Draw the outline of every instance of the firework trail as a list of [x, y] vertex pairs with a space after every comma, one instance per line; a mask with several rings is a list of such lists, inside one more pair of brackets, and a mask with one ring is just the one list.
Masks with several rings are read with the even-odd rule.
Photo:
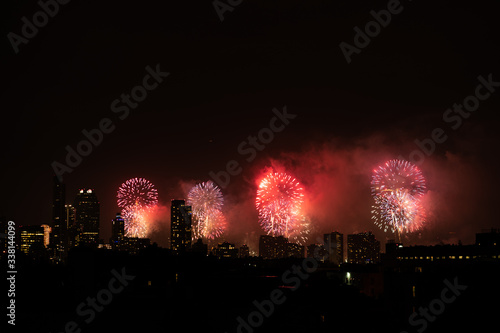
[[385, 232], [390, 229], [392, 232], [396, 232], [399, 238], [401, 234], [413, 232], [419, 230], [422, 226], [425, 220], [425, 215], [420, 202], [426, 191], [426, 187], [425, 180], [420, 170], [414, 165], [406, 161], [396, 160], [391, 160], [375, 169], [372, 177], [371, 188], [372, 193], [375, 203], [372, 211], [374, 223]]
[[126, 236], [143, 238], [147, 237], [148, 231], [149, 231], [147, 215], [158, 203], [158, 192], [152, 183], [143, 178], [133, 178], [128, 180], [120, 186], [117, 192], [117, 203], [120, 208], [122, 208], [122, 216], [124, 216]]
[[224, 201], [220, 189], [211, 181], [206, 181], [208, 182], [198, 184], [192, 188], [188, 194], [187, 204], [192, 207], [193, 216], [192, 237], [193, 241], [199, 238], [212, 239], [219, 237], [222, 235], [226, 227], [226, 221], [222, 211]]
[[304, 235], [308, 233], [308, 224], [306, 219], [302, 215], [301, 207], [304, 199], [303, 189], [298, 181], [294, 178], [284, 173], [275, 173], [271, 172], [262, 180], [257, 191], [256, 206], [259, 217], [259, 222], [264, 230], [269, 234], [276, 236], [294, 237], [296, 240], [301, 239], [300, 235]]

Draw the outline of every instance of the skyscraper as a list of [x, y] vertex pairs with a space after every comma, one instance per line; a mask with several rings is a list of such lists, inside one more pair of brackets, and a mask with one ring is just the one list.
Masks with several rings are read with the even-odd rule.
[[52, 215], [52, 232], [50, 236], [50, 242], [54, 255], [57, 260], [62, 260], [65, 256], [68, 247], [67, 236], [67, 228], [65, 206], [65, 184], [61, 182], [57, 176], [54, 176], [53, 181], [53, 192]]
[[344, 249], [343, 234], [336, 232], [332, 232], [328, 234], [324, 234], [324, 248], [326, 251], [326, 260], [339, 266], [344, 260]]
[[186, 206], [184, 200], [171, 200], [171, 234], [170, 238], [171, 244], [171, 249], [176, 253], [181, 253], [188, 250], [191, 246], [192, 211], [191, 206]]
[[380, 242], [376, 240], [374, 235], [370, 232], [365, 233], [361, 233], [349, 235], [347, 236], [348, 250], [348, 263], [354, 263], [361, 264], [378, 262], [380, 254]]
[[119, 248], [123, 241], [125, 236], [124, 223], [125, 225], [124, 220], [121, 215], [121, 213], [117, 213], [115, 219], [112, 220], [112, 231], [111, 242], [110, 242], [113, 248]]
[[99, 239], [100, 204], [93, 189], [81, 189], [75, 199], [74, 205], [75, 211], [75, 222], [76, 226], [79, 231], [79, 244], [81, 244], [93, 247], [98, 247]]
[[65, 204], [65, 214], [67, 233], [67, 239], [68, 249], [73, 247], [78, 246], [79, 243], [80, 231], [75, 223], [75, 208], [71, 205], [67, 204], [66, 206]]

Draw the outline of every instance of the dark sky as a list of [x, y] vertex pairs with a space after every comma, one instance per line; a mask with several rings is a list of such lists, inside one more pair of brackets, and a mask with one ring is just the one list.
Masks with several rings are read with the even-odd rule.
[[[184, 190], [197, 181], [207, 181], [209, 172], [222, 170], [229, 160], [237, 160], [244, 169], [223, 191], [226, 197], [226, 211], [230, 228], [226, 239], [237, 243], [251, 242], [245, 234], [260, 233], [254, 208], [255, 180], [266, 167], [286, 168], [303, 183], [308, 193], [308, 205], [318, 233], [337, 230], [347, 233], [374, 230], [379, 239], [387, 238], [370, 223], [370, 170], [389, 159], [409, 155], [416, 147], [413, 141], [427, 139], [434, 128], [442, 128], [449, 137], [421, 166], [428, 183], [429, 222], [419, 239], [423, 243], [473, 241], [473, 234], [483, 228], [500, 227], [497, 211], [499, 178], [497, 170], [499, 141], [497, 115], [500, 104], [500, 91], [491, 94], [456, 131], [443, 121], [443, 112], [474, 92], [480, 75], [500, 81], [498, 19], [494, 1], [478, 1], [464, 6], [453, 1], [402, 1], [403, 10], [347, 64], [339, 45], [342, 41], [353, 45], [354, 27], [362, 28], [373, 19], [369, 11], [386, 9], [388, 1], [244, 1], [220, 21], [211, 1], [179, 1], [160, 4], [154, 1], [124, 2], [73, 1], [59, 7], [59, 12], [15, 53], [6, 35], [10, 32], [21, 34], [23, 16], [31, 18], [41, 8], [33, 1], [21, 1], [9, 4], [2, 12], [2, 77], [6, 85], [0, 93], [2, 102], [2, 158], [0, 214], [21, 224], [50, 223], [51, 213], [53, 161], [64, 163], [67, 145], [74, 148], [84, 137], [81, 130], [97, 128], [102, 118], [110, 118], [116, 127], [70, 174], [64, 174], [68, 202], [72, 202], [79, 187], [94, 187], [101, 202], [101, 238], [110, 237], [110, 221], [117, 210], [115, 197], [118, 186], [128, 178], [145, 177], [157, 185], [161, 205], [169, 206], [170, 199], [184, 197]], [[298, 116], [250, 163], [236, 150], [240, 143], [269, 125], [273, 108], [284, 108]], [[143, 82], [147, 66], [155, 67], [171, 74], [122, 120], [109, 108], [113, 101]], [[159, 232], [154, 238], [164, 245], [165, 232]], [[168, 227], [168, 219], [158, 223]]]

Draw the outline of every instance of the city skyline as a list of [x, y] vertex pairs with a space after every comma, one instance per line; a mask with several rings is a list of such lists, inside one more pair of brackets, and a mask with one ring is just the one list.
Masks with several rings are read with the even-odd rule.
[[9, 327], [28, 333], [168, 332], [173, 331], [257, 333], [350, 332], [462, 332], [467, 326], [482, 332], [494, 326], [498, 310], [490, 301], [500, 297], [500, 222], [498, 211], [499, 167], [500, 51], [497, 1], [485, 0], [479, 2], [390, 0], [365, 1], [284, 0], [124, 1], [15, 0], [4, 3], [1, 24], [2, 109], [0, 193], [0, 261], [6, 273], [4, 319]]

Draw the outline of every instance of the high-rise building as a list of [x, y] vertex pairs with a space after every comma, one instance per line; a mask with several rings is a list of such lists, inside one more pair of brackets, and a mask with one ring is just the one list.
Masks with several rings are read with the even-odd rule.
[[326, 252], [326, 256], [325, 260], [336, 265], [339, 265], [344, 262], [344, 243], [343, 238], [344, 240], [343, 234], [336, 232], [332, 232], [328, 234], [324, 234], [324, 248]]
[[67, 230], [67, 239], [68, 249], [69, 249], [73, 247], [78, 246], [79, 242], [80, 235], [80, 231], [77, 226], [75, 222], [75, 209], [73, 205], [67, 204], [65, 207], [66, 224]]
[[286, 255], [286, 251], [288, 239], [282, 236], [275, 237], [270, 235], [261, 235], [259, 241], [259, 256], [265, 259], [275, 259], [284, 258]]
[[242, 258], [249, 257], [250, 254], [249, 247], [245, 244], [239, 248], [239, 257]]
[[49, 235], [51, 229], [49, 225], [32, 225], [28, 226], [19, 226], [20, 249], [23, 253], [28, 254], [36, 254], [44, 252], [49, 243]]
[[380, 251], [380, 242], [376, 240], [374, 235], [370, 232], [365, 233], [361, 233], [349, 235], [347, 236], [348, 250], [348, 262], [351, 263], [361, 264], [370, 263], [374, 263], [379, 261]]
[[125, 222], [122, 216], [121, 217], [121, 213], [117, 213], [115, 218], [112, 221], [112, 233], [110, 242], [113, 248], [118, 249], [120, 248], [120, 246], [123, 242], [125, 235]]
[[182, 253], [191, 248], [191, 244], [192, 212], [191, 206], [186, 206], [184, 200], [171, 200], [171, 234], [170, 238], [171, 246], [171, 250], [175, 253]]
[[79, 231], [79, 245], [84, 245], [97, 248], [99, 241], [100, 211], [100, 204], [93, 189], [81, 189], [77, 195], [74, 202], [75, 214], [75, 222], [76, 226]]
[[68, 241], [65, 205], [65, 184], [56, 176], [53, 177], [53, 191], [52, 214], [52, 231], [50, 238], [51, 247], [57, 260], [62, 260], [66, 255], [68, 247]]

